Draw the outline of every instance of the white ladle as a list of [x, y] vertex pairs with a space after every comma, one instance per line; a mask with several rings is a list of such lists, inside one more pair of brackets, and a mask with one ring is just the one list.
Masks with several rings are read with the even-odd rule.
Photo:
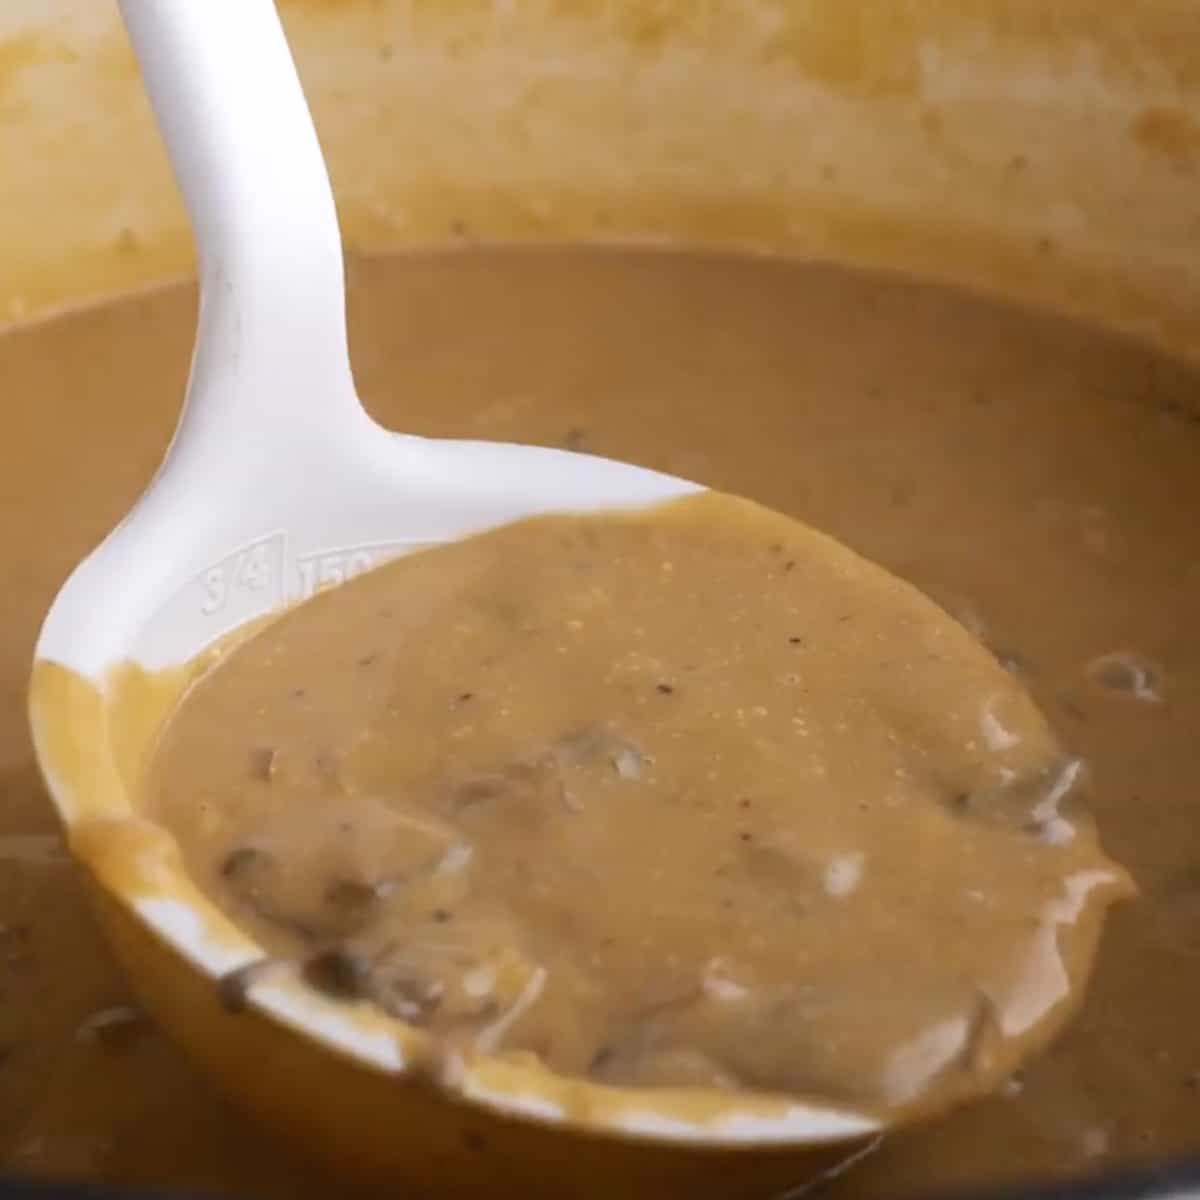
[[54, 602], [37, 650], [91, 676], [129, 655], [152, 667], [186, 658], [236, 625], [407, 549], [451, 539], [535, 512], [644, 504], [692, 490], [684, 481], [598, 458], [527, 446], [426, 440], [387, 432], [367, 417], [353, 387], [346, 338], [342, 252], [333, 196], [314, 129], [278, 18], [270, 1], [123, 0], [120, 4], [194, 229], [200, 272], [200, 319], [186, 401], [175, 437], [158, 474], [124, 522], [76, 571]]
[[[271, 0], [121, 0], [120, 4], [194, 229], [200, 268], [201, 315], [186, 399], [176, 435], [155, 478], [124, 521], [77, 567], [53, 603], [37, 644], [37, 660], [59, 664], [103, 691], [112, 669], [129, 660], [151, 670], [187, 662], [233, 628], [407, 550], [452, 539], [533, 513], [645, 505], [695, 490], [696, 485], [629, 465], [557, 450], [488, 443], [429, 440], [386, 432], [365, 415], [352, 382], [345, 329], [342, 255], [334, 202], [314, 128]], [[687, 1129], [647, 1113], [645, 1135], [733, 1141], [819, 1142], [863, 1134], [875, 1123], [861, 1116], [798, 1104], [774, 1117]], [[403, 1067], [393, 1041], [357, 1030], [325, 1001], [272, 993], [265, 984], [254, 992], [258, 1005], [319, 1040], [389, 1070]], [[141, 919], [198, 968], [215, 976], [246, 961], [249, 950], [206, 938], [194, 907], [152, 900], [134, 905]], [[35, 721], [39, 758], [68, 827], [82, 805], [57, 780]]]

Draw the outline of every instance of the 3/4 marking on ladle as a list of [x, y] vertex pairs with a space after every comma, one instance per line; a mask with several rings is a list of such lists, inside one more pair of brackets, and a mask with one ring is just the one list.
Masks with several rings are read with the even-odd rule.
[[223, 609], [233, 593], [239, 591], [260, 593], [278, 583], [282, 571], [283, 553], [273, 554], [277, 547], [282, 552], [284, 535], [277, 533], [237, 551], [203, 573], [204, 599], [201, 605], [201, 612], [207, 616], [214, 616]]

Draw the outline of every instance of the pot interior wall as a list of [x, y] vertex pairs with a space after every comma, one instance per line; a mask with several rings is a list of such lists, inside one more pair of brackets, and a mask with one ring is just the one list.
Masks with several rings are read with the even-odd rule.
[[[1186, 353], [1200, 325], [1200, 210], [1195, 199], [1200, 152], [1200, 9], [1194, 0], [929, 0], [898, 3], [766, 0], [575, 0], [571, 2], [284, 0], [282, 7], [332, 168], [348, 241], [357, 248], [380, 249], [484, 239], [662, 239], [753, 247], [913, 272], [1046, 304], [1129, 329]], [[188, 231], [112, 4], [78, 0], [10, 0], [0, 17], [0, 161], [6, 184], [0, 223], [0, 313], [12, 320], [101, 292], [184, 273], [191, 267]]]

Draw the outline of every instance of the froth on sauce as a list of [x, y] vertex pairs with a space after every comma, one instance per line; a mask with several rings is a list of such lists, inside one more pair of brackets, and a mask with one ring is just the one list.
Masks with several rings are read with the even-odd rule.
[[[565, 444], [708, 482], [805, 520], [915, 583], [982, 639], [1029, 690], [1068, 750], [1088, 763], [1087, 794], [1109, 851], [1137, 877], [1141, 896], [1112, 910], [1081, 1011], [1054, 1043], [991, 1096], [893, 1136], [824, 1190], [830, 1197], [888, 1197], [1117, 1168], [1133, 1160], [1195, 1152], [1200, 1092], [1200, 980], [1200, 849], [1194, 793], [1200, 708], [1200, 654], [1194, 632], [1200, 585], [1195, 513], [1200, 505], [1200, 379], [1191, 368], [1105, 333], [910, 281], [819, 266], [731, 256], [576, 249], [354, 259], [348, 281], [357, 383], [382, 422], [422, 434]], [[96, 933], [66, 857], [46, 850], [56, 825], [33, 762], [21, 700], [37, 628], [62, 578], [134, 501], [171, 435], [194, 333], [194, 292], [183, 286], [117, 300], [0, 336], [10, 452], [0, 475], [0, 550], [10, 565], [0, 643], [0, 836], [11, 849], [0, 877], [0, 955], [9, 983], [0, 994], [0, 1154], [6, 1169], [188, 1190], [284, 1197], [328, 1196], [330, 1186], [247, 1127], [136, 1008]]]
[[991, 1090], [1058, 1027], [1079, 1000], [1107, 903], [1130, 890], [1127, 875], [1101, 852], [1083, 797], [1083, 766], [1064, 752], [1019, 682], [961, 627], [913, 588], [796, 521], [732, 497], [706, 493], [643, 512], [539, 517], [409, 556], [298, 607], [240, 646], [190, 689], [166, 726], [151, 767], [145, 809], [177, 835], [194, 878], [266, 948], [319, 990], [417, 1024], [460, 1054], [528, 1055], [557, 1072], [625, 1085], [781, 1092], [896, 1114]]

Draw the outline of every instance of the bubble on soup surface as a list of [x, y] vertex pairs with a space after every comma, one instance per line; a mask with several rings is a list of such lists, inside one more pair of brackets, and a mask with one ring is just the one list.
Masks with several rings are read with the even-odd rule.
[[1099, 655], [1088, 662], [1084, 672], [1095, 687], [1107, 693], [1146, 703], [1157, 703], [1161, 701], [1161, 671], [1139, 654], [1129, 651], [1119, 651]]

